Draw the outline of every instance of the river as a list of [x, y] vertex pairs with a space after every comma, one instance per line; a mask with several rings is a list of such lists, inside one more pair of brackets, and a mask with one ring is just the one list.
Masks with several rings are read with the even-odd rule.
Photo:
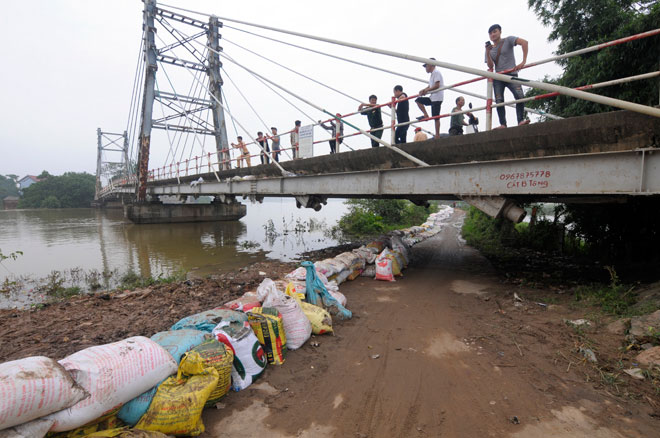
[[[168, 276], [175, 272], [190, 271], [198, 275], [241, 268], [250, 262], [268, 259], [290, 261], [304, 252], [335, 245], [340, 243], [327, 232], [347, 209], [342, 200], [330, 200], [319, 213], [309, 209], [297, 209], [293, 198], [266, 198], [263, 203], [247, 204], [247, 215], [239, 221], [171, 224], [163, 225], [135, 225], [124, 219], [121, 210], [69, 209], [47, 210], [0, 210], [0, 249], [4, 255], [17, 251], [24, 252], [14, 260], [6, 259], [0, 265], [0, 285], [10, 282], [21, 283], [24, 288], [45, 281], [56, 272], [66, 278], [65, 286], [81, 283], [91, 275], [104, 279], [101, 286], [110, 287], [125, 273], [132, 272], [145, 277]], [[24, 290], [14, 290], [14, 296], [0, 296], [0, 307], [19, 305], [27, 300]]]

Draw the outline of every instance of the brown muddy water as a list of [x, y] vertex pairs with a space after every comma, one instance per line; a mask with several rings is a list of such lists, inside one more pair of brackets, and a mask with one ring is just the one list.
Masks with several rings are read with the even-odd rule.
[[309, 209], [297, 209], [294, 199], [284, 198], [265, 199], [262, 204], [247, 204], [247, 215], [239, 221], [153, 225], [135, 225], [124, 219], [121, 210], [69, 209], [0, 211], [0, 250], [5, 255], [17, 251], [24, 252], [15, 259], [5, 259], [0, 265], [0, 307], [20, 307], [46, 299], [39, 285], [61, 281], [64, 287], [78, 286], [85, 291], [95, 281], [103, 288], [115, 287], [126, 273], [134, 273], [144, 277], [164, 277], [183, 272], [190, 272], [194, 275], [237, 269], [255, 261], [270, 259], [289, 261], [297, 258], [301, 253], [339, 244], [329, 231], [346, 210], [342, 200], [330, 200], [319, 213]]

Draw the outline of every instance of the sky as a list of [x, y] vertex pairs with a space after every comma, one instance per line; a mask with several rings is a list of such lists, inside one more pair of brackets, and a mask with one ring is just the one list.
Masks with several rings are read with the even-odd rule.
[[[0, 19], [0, 97], [0, 174], [36, 175], [45, 170], [56, 176], [68, 171], [95, 173], [98, 127], [107, 132], [123, 132], [129, 125], [129, 111], [142, 34], [142, 2], [138, 0], [38, 0], [31, 2], [3, 1]], [[501, 24], [503, 36], [513, 35], [529, 40], [529, 62], [551, 57], [557, 45], [546, 40], [551, 29], [545, 28], [527, 7], [527, 0], [453, 2], [345, 0], [323, 3], [286, 0], [266, 1], [169, 0], [163, 3], [211, 14], [359, 44], [484, 69], [484, 44], [488, 39], [487, 28], [494, 23]], [[399, 84], [412, 96], [424, 87], [423, 83], [268, 41], [226, 27], [221, 30], [223, 51], [233, 59], [332, 113], [355, 112], [359, 103], [289, 72], [232, 44], [239, 44], [365, 102], [370, 94], [377, 94], [380, 103], [390, 99], [393, 86]], [[310, 119], [258, 82], [253, 76], [229, 61], [223, 60], [226, 101], [233, 116], [253, 137], [265, 127], [243, 98], [247, 99], [267, 126], [276, 126], [283, 132], [291, 129], [296, 118], [310, 124]], [[421, 64], [227, 22], [225, 24], [422, 79], [429, 78]], [[150, 169], [171, 162], [173, 154], [184, 158], [215, 150], [213, 139], [172, 143], [165, 132], [153, 130]], [[194, 83], [188, 70], [166, 65], [157, 72], [158, 89], [169, 90], [168, 76], [177, 92], [185, 95]], [[560, 66], [551, 63], [525, 70], [523, 77], [534, 79], [561, 74]], [[321, 112], [290, 96], [285, 96], [314, 120], [324, 118]], [[475, 76], [440, 68], [447, 85]], [[353, 137], [345, 142], [354, 149], [369, 148], [369, 139]], [[442, 113], [450, 111], [458, 94], [447, 91]], [[470, 92], [486, 95], [484, 80], [465, 87]], [[366, 117], [356, 116], [349, 120], [368, 130]], [[227, 124], [231, 142], [237, 134], [229, 116]], [[326, 154], [330, 148], [324, 143], [316, 147], [315, 154]], [[465, 96], [475, 107], [484, 105], [481, 99]], [[327, 138], [325, 131], [315, 128], [315, 139]], [[442, 119], [441, 132], [448, 132], [449, 119]], [[159, 104], [154, 104], [154, 117], [164, 114]], [[411, 101], [411, 118], [421, 114]], [[515, 110], [509, 109], [506, 117], [515, 123]], [[159, 28], [158, 37], [167, 40], [166, 32]], [[207, 22], [207, 17], [181, 12]], [[519, 63], [523, 53], [516, 47], [516, 58]], [[484, 128], [485, 113], [477, 114]], [[239, 126], [238, 135], [249, 138]], [[178, 27], [192, 34], [193, 28]], [[430, 120], [423, 127], [433, 130]], [[513, 100], [507, 90], [505, 100]], [[108, 153], [104, 159], [117, 158]]]

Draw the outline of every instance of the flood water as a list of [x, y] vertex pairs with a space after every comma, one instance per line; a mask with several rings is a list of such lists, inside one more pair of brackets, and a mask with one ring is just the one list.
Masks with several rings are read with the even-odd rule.
[[[289, 261], [298, 257], [302, 252], [324, 248], [338, 243], [328, 232], [346, 210], [342, 200], [330, 200], [319, 213], [309, 209], [297, 209], [293, 198], [266, 198], [262, 204], [247, 202], [247, 215], [239, 221], [148, 225], [136, 225], [124, 219], [120, 209], [100, 210], [90, 209], [30, 210], [0, 211], [0, 250], [6, 255], [15, 251], [24, 252], [15, 260], [4, 260], [0, 265], [0, 284], [27, 278], [35, 279], [48, 277], [54, 271], [66, 272], [70, 275], [81, 277], [90, 272], [107, 273], [114, 272], [116, 278], [129, 271], [148, 277], [166, 276], [179, 271], [192, 271], [200, 275], [239, 268], [256, 260], [273, 259]], [[0, 306], [7, 306], [7, 297], [0, 297]]]

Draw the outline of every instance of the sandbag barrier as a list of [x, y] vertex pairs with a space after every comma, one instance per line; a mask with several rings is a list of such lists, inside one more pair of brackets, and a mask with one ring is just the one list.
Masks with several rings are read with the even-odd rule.
[[0, 364], [0, 438], [161, 437], [165, 434], [196, 436], [204, 431], [201, 415], [202, 408], [212, 406], [232, 389], [240, 392], [262, 375], [267, 365], [284, 365], [288, 352], [301, 347], [312, 335], [333, 334], [332, 318], [349, 319], [353, 313], [346, 307], [347, 299], [339, 290], [339, 284], [365, 275], [379, 280], [394, 281], [411, 262], [411, 247], [437, 234], [453, 211], [451, 207], [441, 206], [439, 211], [430, 215], [424, 224], [392, 232], [354, 250], [317, 262], [304, 262], [282, 280], [264, 279], [258, 288], [220, 306], [182, 319], [167, 331], [158, 333], [149, 338], [139, 336], [104, 345], [87, 348], [58, 361], [43, 357], [31, 357]]

